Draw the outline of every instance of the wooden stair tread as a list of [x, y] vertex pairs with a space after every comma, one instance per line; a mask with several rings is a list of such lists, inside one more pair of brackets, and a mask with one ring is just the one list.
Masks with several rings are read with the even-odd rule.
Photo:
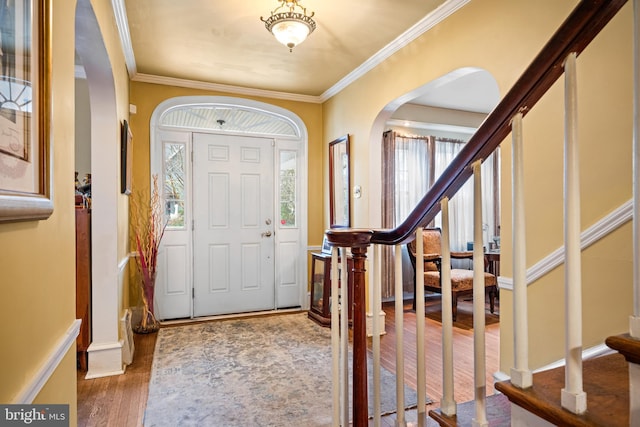
[[[487, 413], [487, 419], [491, 427], [510, 427], [511, 423], [510, 408], [510, 403], [507, 397], [502, 394], [495, 394], [487, 397], [486, 403]], [[475, 401], [471, 401], [458, 404], [456, 410], [457, 414], [451, 417], [444, 414], [439, 409], [429, 410], [429, 416], [441, 426], [471, 426], [473, 418], [475, 418]]]
[[511, 402], [540, 417], [555, 425], [572, 426], [605, 426], [609, 427], [624, 426], [629, 426], [629, 383], [628, 364], [623, 356], [619, 353], [583, 361], [583, 388], [587, 395], [587, 410], [584, 414], [576, 415], [562, 408], [560, 404], [561, 398], [561, 392], [565, 384], [565, 369], [562, 367], [534, 374], [532, 387], [524, 390], [514, 386], [508, 381], [495, 383], [495, 388], [506, 395]]

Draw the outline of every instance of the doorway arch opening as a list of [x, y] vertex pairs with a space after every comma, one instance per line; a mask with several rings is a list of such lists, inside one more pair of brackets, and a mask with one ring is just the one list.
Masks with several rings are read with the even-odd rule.
[[[418, 188], [398, 190], [405, 193], [412, 191], [419, 194], [412, 194], [415, 199], [421, 198], [442, 169], [442, 162], [454, 155], [462, 144], [468, 141], [487, 116], [500, 101], [500, 92], [495, 78], [486, 70], [475, 67], [464, 67], [452, 71], [429, 82], [389, 102], [379, 113], [373, 123], [370, 138], [370, 164], [374, 165], [369, 176], [369, 182], [372, 196], [369, 200], [371, 227], [392, 228], [398, 225], [402, 218], [395, 205], [395, 194], [383, 194], [383, 176], [379, 172], [383, 163], [383, 133], [387, 131], [395, 131], [411, 141], [416, 151], [407, 150], [402, 154], [406, 157], [416, 156], [421, 149], [427, 158], [420, 158], [421, 165], [430, 165], [423, 169], [431, 168], [430, 176], [418, 178], [415, 174], [407, 170], [412, 182], [425, 182]], [[499, 153], [492, 162], [494, 166], [491, 173], [496, 179], [492, 185], [491, 194], [499, 195]], [[494, 210], [491, 214], [492, 227], [486, 233], [489, 238], [499, 233], [499, 211]], [[403, 264], [403, 277], [410, 278], [412, 273], [409, 260], [405, 253]], [[389, 260], [383, 268], [383, 277], [393, 278], [394, 273]], [[393, 287], [383, 287], [383, 297], [391, 297], [394, 293]], [[408, 278], [402, 286], [408, 293], [413, 291], [412, 283]], [[451, 145], [437, 153], [438, 139], [443, 141], [442, 146]], [[379, 200], [394, 200], [382, 209]], [[415, 201], [403, 202], [410, 211], [415, 205]], [[424, 141], [426, 149], [422, 147], [420, 141]]]

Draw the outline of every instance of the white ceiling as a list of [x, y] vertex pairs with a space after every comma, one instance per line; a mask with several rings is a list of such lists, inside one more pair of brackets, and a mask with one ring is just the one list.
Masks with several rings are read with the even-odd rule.
[[[178, 79], [295, 96], [310, 97], [322, 102], [406, 44], [466, 4], [469, 0], [354, 0], [348, 2], [335, 0], [301, 0], [301, 5], [315, 13], [317, 28], [305, 41], [290, 52], [266, 30], [260, 16], [267, 17], [279, 4], [277, 0], [247, 0], [237, 1], [203, 0], [116, 0], [122, 13], [117, 17], [124, 43], [129, 73], [133, 80]], [[429, 105], [480, 112], [490, 111], [495, 104], [492, 99], [490, 107], [482, 91], [487, 80], [480, 73], [441, 85], [414, 102]]]

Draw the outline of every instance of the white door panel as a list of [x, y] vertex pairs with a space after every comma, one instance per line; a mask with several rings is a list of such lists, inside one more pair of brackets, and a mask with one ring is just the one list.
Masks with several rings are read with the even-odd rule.
[[[165, 230], [158, 256], [158, 269], [155, 290], [155, 314], [159, 320], [191, 317], [192, 290], [191, 237], [189, 209], [185, 209], [185, 215], [180, 220], [171, 222]], [[172, 165], [181, 170], [186, 178], [190, 173], [189, 151], [190, 153], [189, 134], [182, 132], [163, 131], [159, 133], [161, 150], [157, 150], [158, 159], [154, 160], [166, 165], [170, 156], [173, 161]], [[167, 203], [167, 192], [163, 182], [164, 174], [159, 176], [159, 185], [163, 199]], [[187, 193], [185, 189], [181, 200], [183, 204], [187, 204]], [[171, 214], [176, 211], [169, 208]]]
[[273, 148], [271, 139], [207, 134], [193, 134], [194, 163], [193, 168], [194, 257], [194, 316], [201, 316], [273, 309], [275, 305], [274, 274], [273, 201]]

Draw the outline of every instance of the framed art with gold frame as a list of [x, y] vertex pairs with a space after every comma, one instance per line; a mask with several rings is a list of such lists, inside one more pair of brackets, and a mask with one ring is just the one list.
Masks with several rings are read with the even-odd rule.
[[[17, 0], [0, 3], [0, 46], [2, 50], [0, 76], [0, 221], [18, 221], [47, 219], [53, 211], [52, 193], [50, 124], [51, 106], [51, 0]], [[74, 185], [69, 177], [70, 189]]]

